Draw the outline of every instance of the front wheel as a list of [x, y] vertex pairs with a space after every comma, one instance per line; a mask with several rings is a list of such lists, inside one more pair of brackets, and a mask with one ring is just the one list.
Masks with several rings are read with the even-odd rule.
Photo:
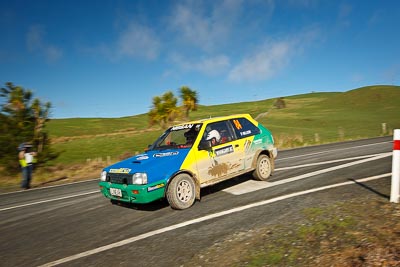
[[271, 160], [268, 156], [264, 154], [260, 154], [257, 160], [257, 165], [255, 170], [253, 171], [253, 175], [254, 179], [262, 181], [266, 181], [270, 176], [272, 172], [272, 165]]
[[171, 208], [181, 210], [188, 208], [192, 206], [195, 200], [195, 184], [191, 176], [187, 174], [183, 173], [176, 176], [171, 182], [168, 187], [166, 194], [167, 199], [171, 207]]

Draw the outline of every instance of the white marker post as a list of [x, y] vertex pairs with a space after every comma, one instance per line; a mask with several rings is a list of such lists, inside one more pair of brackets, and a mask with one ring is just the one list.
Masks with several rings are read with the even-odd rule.
[[399, 203], [400, 193], [400, 129], [395, 129], [397, 130], [394, 130], [393, 154], [392, 165], [392, 176], [391, 189], [391, 193], [390, 202]]

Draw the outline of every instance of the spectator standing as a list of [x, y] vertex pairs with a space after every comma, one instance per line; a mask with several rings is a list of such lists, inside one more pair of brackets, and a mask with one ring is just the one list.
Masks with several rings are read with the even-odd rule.
[[32, 145], [26, 143], [22, 143], [18, 148], [19, 152], [18, 156], [22, 172], [22, 178], [21, 187], [24, 189], [28, 189], [30, 188], [30, 184], [32, 179], [33, 165], [36, 161], [35, 157], [37, 156], [37, 152], [32, 151]]

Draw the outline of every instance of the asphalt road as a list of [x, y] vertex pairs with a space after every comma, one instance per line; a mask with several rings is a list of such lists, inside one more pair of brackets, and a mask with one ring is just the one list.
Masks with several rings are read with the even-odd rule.
[[249, 174], [201, 190], [202, 199], [189, 209], [181, 211], [172, 210], [164, 200], [146, 205], [113, 205], [99, 193], [97, 180], [60, 186], [36, 189], [0, 195], [0, 266], [181, 266], [210, 246], [235, 233], [265, 225], [278, 223], [283, 220], [290, 220], [293, 213], [304, 208], [316, 206], [326, 202], [344, 200], [362, 194], [376, 194], [389, 201], [391, 174], [392, 149], [393, 143], [390, 137], [378, 138], [280, 151], [276, 163], [276, 170], [269, 182], [252, 181]]

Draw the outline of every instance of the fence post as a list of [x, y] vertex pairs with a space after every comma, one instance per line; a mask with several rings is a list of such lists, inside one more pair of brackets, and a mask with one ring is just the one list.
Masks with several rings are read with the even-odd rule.
[[314, 135], [315, 139], [315, 143], [320, 143], [320, 138], [319, 133], [315, 133]]
[[387, 133], [387, 124], [385, 123], [380, 124], [382, 125], [382, 135], [386, 135]]
[[344, 129], [341, 127], [339, 127], [338, 130], [339, 137], [339, 141], [344, 141], [344, 135], [345, 137]]
[[394, 130], [393, 152], [392, 165], [392, 172], [391, 191], [390, 202], [399, 203], [400, 191], [400, 129], [395, 129], [397, 130]]

